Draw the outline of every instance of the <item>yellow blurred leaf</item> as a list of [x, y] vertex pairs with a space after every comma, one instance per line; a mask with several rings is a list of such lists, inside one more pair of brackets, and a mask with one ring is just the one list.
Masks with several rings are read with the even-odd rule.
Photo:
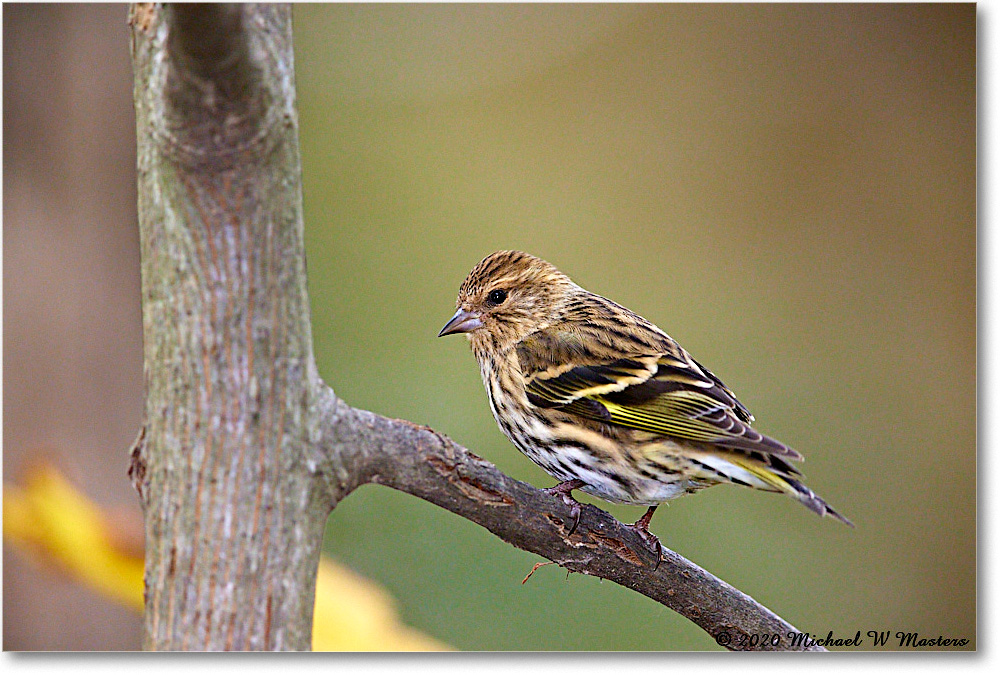
[[86, 584], [122, 603], [141, 611], [143, 607], [143, 578], [144, 564], [142, 558], [128, 555], [117, 548], [105, 518], [100, 510], [76, 490], [52, 466], [41, 466], [30, 473], [23, 488], [5, 483], [3, 499], [3, 531], [5, 540], [22, 549], [31, 551], [58, 565], [70, 574]]
[[[30, 472], [23, 487], [5, 483], [3, 498], [3, 537], [12, 545], [59, 567], [78, 580], [123, 604], [142, 612], [144, 560], [114, 535], [110, 518], [78, 491], [52, 466], [43, 465]], [[314, 613], [313, 648], [318, 651], [412, 651], [445, 650], [450, 648], [402, 624], [398, 619], [391, 598], [381, 587], [324, 557], [319, 566]]]
[[390, 596], [379, 585], [324, 557], [320, 563], [317, 581], [316, 604], [314, 612], [313, 647], [315, 651], [425, 651], [446, 650], [450, 648], [399, 622]]

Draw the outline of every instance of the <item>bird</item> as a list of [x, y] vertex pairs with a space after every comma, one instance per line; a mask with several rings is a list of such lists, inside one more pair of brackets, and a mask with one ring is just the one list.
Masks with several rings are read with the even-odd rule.
[[853, 524], [803, 483], [801, 472], [789, 462], [803, 460], [801, 453], [755, 429], [751, 413], [716, 375], [696, 360], [669, 335], [648, 320], [613, 301], [582, 288], [549, 262], [522, 251], [500, 250], [487, 256], [473, 268], [459, 288], [455, 312], [438, 335], [466, 334], [481, 373], [492, 413], [503, 434], [525, 455], [559, 482], [545, 491], [562, 499], [571, 509], [571, 535], [579, 524], [580, 504], [571, 493], [576, 489], [609, 502], [649, 507], [632, 528], [660, 559], [662, 546], [649, 527], [654, 512], [663, 502], [719, 484], [732, 484], [788, 495], [821, 516], [827, 515], [853, 528]]

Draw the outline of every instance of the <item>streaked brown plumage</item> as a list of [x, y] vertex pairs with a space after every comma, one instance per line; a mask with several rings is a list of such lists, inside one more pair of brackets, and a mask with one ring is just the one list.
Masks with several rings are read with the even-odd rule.
[[655, 325], [618, 304], [581, 288], [548, 262], [520, 251], [497, 251], [475, 266], [459, 290], [456, 313], [439, 334], [467, 333], [485, 385], [493, 414], [502, 431], [521, 451], [562, 483], [550, 490], [575, 505], [570, 492], [575, 488], [612, 502], [645, 505], [651, 507], [635, 527], [657, 547], [659, 542], [648, 531], [649, 520], [658, 503], [717, 484], [727, 482], [790, 495], [814, 511], [851, 524], [800, 481], [800, 472], [788, 462], [803, 459], [798, 452], [750, 427], [754, 418], [723, 383]]

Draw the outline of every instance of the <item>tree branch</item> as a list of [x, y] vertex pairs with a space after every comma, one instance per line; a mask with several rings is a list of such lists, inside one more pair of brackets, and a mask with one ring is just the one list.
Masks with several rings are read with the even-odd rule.
[[[503, 474], [495, 466], [432, 429], [342, 405], [339, 414], [324, 427], [327, 456], [354, 455], [360, 474], [354, 474], [354, 482], [385, 485], [423, 499], [479, 524], [509, 544], [544, 557], [569, 570], [610, 580], [655, 600], [694, 622], [724, 647], [735, 649], [826, 651], [820, 646], [793, 645], [789, 636], [800, 631], [749, 596], [665, 547], [659, 565], [653, 552], [634, 531], [603, 510], [588, 504], [582, 506], [580, 521], [572, 535], [567, 534], [573, 521], [569, 507], [559, 498]], [[760, 644], [763, 635], [781, 635], [780, 645]], [[351, 487], [338, 485], [341, 498]], [[350, 439], [350, 447], [344, 446], [344, 439]]]
[[[146, 649], [309, 649], [316, 574], [325, 519], [338, 502], [360, 484], [377, 483], [416, 495], [482, 525], [502, 539], [575, 571], [605, 578], [640, 592], [691, 619], [728, 648], [774, 646], [742, 639], [796, 630], [758, 603], [671, 551], [659, 565], [638, 535], [598, 508], [584, 505], [577, 531], [568, 535], [569, 509], [561, 500], [502, 474], [493, 466], [430, 429], [349, 407], [319, 379], [313, 357], [306, 281], [291, 35], [291, 12], [288, 6], [133, 6], [131, 11], [138, 159], [146, 401], [146, 425], [134, 444], [132, 474], [146, 512]], [[777, 648], [796, 648], [785, 639]]]

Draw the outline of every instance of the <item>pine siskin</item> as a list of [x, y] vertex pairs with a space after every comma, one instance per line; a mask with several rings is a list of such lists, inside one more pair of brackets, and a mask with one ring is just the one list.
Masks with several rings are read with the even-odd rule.
[[571, 495], [575, 488], [611, 502], [649, 506], [647, 512], [632, 527], [659, 553], [660, 544], [647, 528], [659, 503], [718, 484], [730, 483], [789, 495], [820, 515], [829, 515], [846, 524], [852, 524], [800, 481], [801, 473], [787, 461], [803, 459], [798, 452], [750, 427], [753, 417], [722, 382], [655, 325], [618, 304], [581, 288], [548, 262], [520, 251], [499, 251], [488, 256], [473, 269], [459, 290], [456, 313], [438, 335], [468, 333], [497, 424], [514, 445], [561, 483], [548, 490], [571, 505], [578, 524], [579, 504]]

